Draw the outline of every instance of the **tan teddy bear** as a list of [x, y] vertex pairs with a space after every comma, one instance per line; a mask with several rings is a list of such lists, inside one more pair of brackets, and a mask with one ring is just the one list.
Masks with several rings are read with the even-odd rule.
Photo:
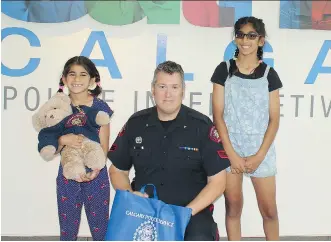
[[70, 98], [65, 93], [57, 93], [43, 105], [39, 109], [32, 117], [33, 127], [39, 132], [38, 139], [38, 150], [42, 158], [47, 161], [51, 160], [55, 157], [58, 146], [58, 140], [60, 136], [71, 133], [84, 136], [81, 149], [65, 146], [61, 152], [61, 162], [63, 169], [63, 175], [68, 179], [78, 179], [82, 174], [86, 174], [86, 167], [93, 169], [91, 170], [102, 169], [106, 163], [106, 156], [100, 144], [98, 133], [100, 126], [110, 123], [110, 116], [105, 112], [86, 106], [72, 107]]

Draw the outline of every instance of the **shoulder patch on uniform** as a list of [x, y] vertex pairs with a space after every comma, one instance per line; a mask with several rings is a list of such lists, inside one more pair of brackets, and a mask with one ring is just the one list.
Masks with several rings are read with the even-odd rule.
[[117, 148], [118, 146], [115, 144], [113, 144], [109, 150], [109, 152], [114, 152]]
[[225, 159], [229, 158], [228, 157], [225, 151], [226, 150], [218, 150], [217, 152], [219, 157]]
[[118, 134], [118, 137], [122, 137], [124, 134], [126, 130], [126, 125], [128, 124], [124, 124], [124, 125], [121, 129]]
[[213, 141], [217, 143], [220, 143], [221, 141], [221, 139], [215, 126], [213, 125], [210, 129], [209, 134], [209, 138]]

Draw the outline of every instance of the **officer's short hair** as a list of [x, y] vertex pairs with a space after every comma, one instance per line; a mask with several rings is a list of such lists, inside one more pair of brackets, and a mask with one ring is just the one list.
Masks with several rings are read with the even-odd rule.
[[155, 70], [152, 82], [152, 86], [155, 86], [157, 80], [156, 77], [159, 72], [162, 72], [170, 74], [177, 73], [179, 73], [181, 77], [182, 83], [182, 87], [185, 88], [184, 73], [184, 72], [180, 64], [175, 63], [177, 62], [170, 61], [166, 61], [164, 62], [159, 64]]

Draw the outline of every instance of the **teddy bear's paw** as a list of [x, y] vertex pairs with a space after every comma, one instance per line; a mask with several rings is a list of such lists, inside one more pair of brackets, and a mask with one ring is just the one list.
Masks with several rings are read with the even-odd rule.
[[86, 179], [87, 178], [91, 180], [95, 179], [98, 174], [100, 173], [100, 169], [96, 169], [92, 171], [87, 173], [86, 175]]
[[101, 170], [106, 164], [106, 157], [103, 150], [100, 145], [98, 146], [96, 146], [94, 150], [90, 151], [85, 157], [85, 165], [93, 170]]
[[83, 165], [75, 163], [67, 163], [67, 164], [63, 166], [63, 176], [67, 179], [77, 180], [78, 181], [77, 179], [80, 179], [81, 175], [85, 175], [86, 173], [85, 167]]
[[73, 180], [77, 181], [78, 182], [83, 182], [83, 179], [80, 177], [84, 174], [79, 175], [78, 173], [75, 178]]
[[42, 158], [46, 161], [49, 161], [53, 159], [55, 155], [56, 149], [54, 146], [45, 146], [45, 147], [41, 149], [40, 154]]
[[108, 124], [110, 122], [110, 118], [108, 114], [107, 113], [103, 111], [99, 111], [96, 117], [96, 123], [100, 126]]

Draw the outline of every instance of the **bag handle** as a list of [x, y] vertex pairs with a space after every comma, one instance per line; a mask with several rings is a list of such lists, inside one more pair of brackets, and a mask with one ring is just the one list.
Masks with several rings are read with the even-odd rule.
[[154, 190], [153, 191], [154, 199], [157, 199], [158, 201], [158, 197], [155, 185], [153, 184], [147, 184], [143, 186], [140, 190], [141, 193], [145, 193], [145, 189], [147, 185], [148, 187], [148, 185], [153, 186]]

